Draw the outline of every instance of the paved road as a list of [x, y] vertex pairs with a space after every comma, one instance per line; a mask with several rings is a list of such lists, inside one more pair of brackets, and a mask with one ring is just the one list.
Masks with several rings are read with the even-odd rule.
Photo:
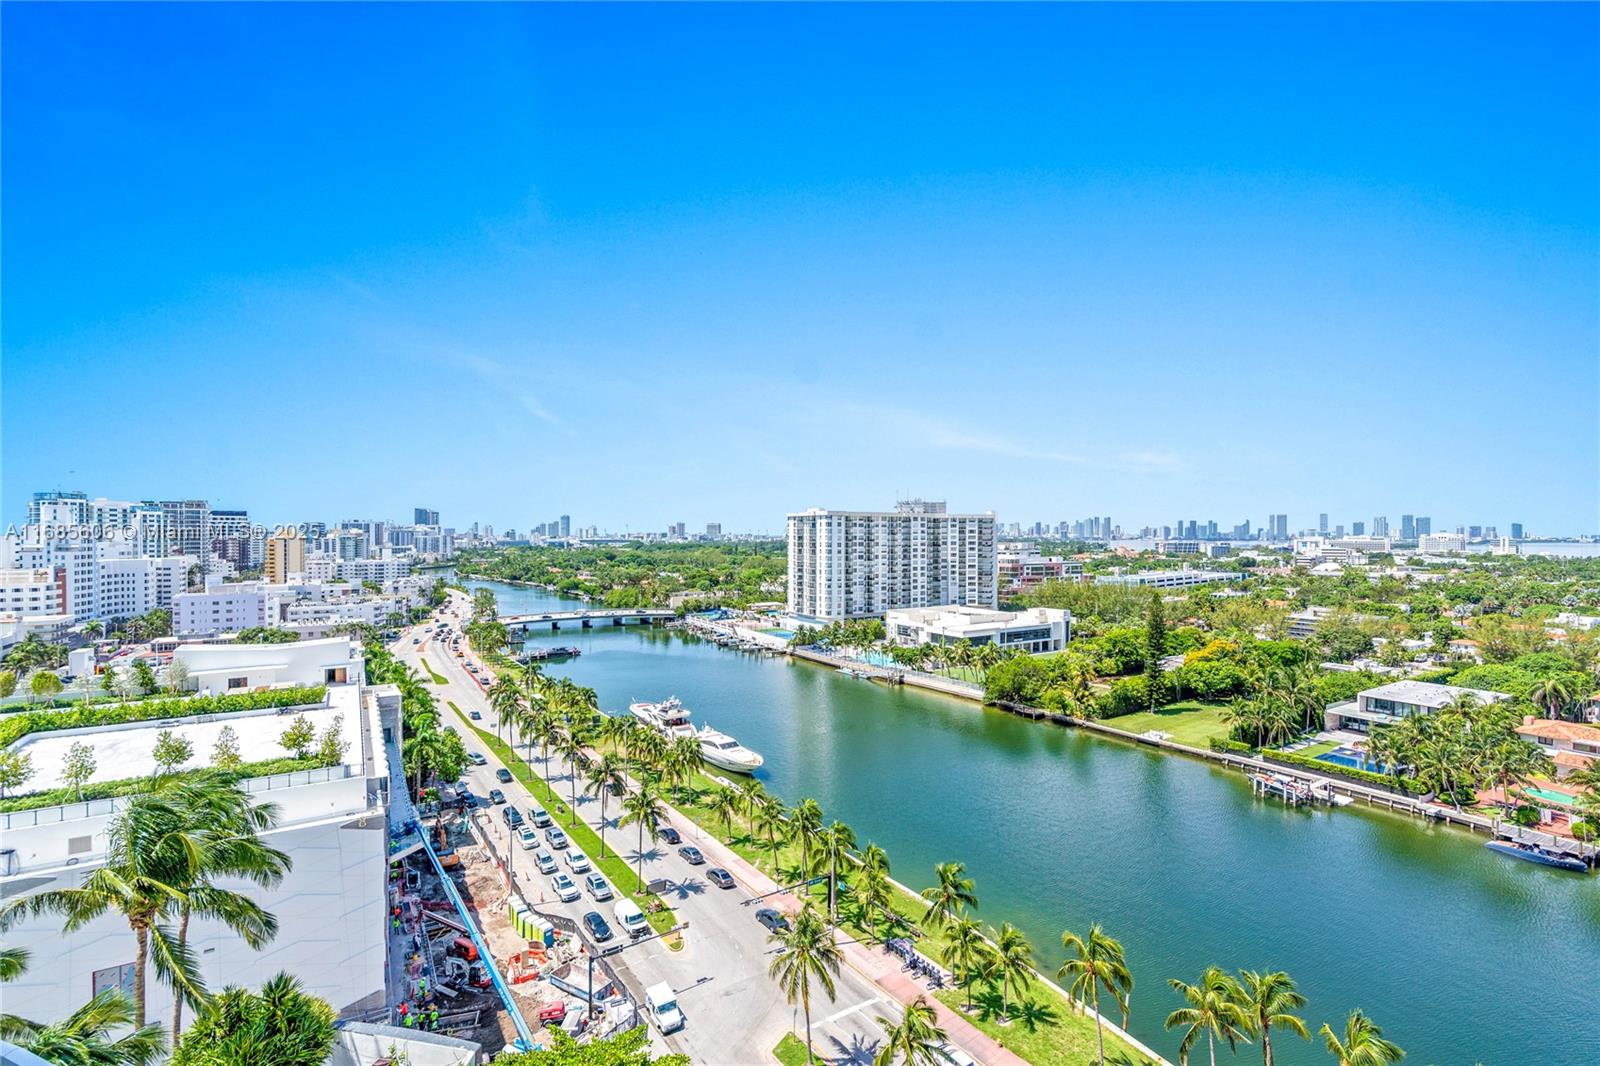
[[[720, 891], [703, 879], [706, 866], [692, 867], [671, 848], [646, 842], [644, 877], [670, 879], [680, 888], [667, 896], [679, 918], [688, 923], [683, 950], [673, 953], [659, 939], [612, 957], [629, 970], [641, 989], [663, 981], [675, 989], [688, 1024], [665, 1042], [697, 1063], [733, 1066], [771, 1062], [770, 1052], [785, 1032], [804, 1029], [798, 1008], [790, 1006], [767, 972], [773, 953], [766, 931], [753, 917], [758, 905], [740, 905], [751, 897], [743, 884]], [[869, 1064], [883, 1037], [875, 1016], [900, 1017], [900, 1006], [848, 966], [840, 974], [833, 1003], [818, 994], [813, 1000], [813, 1040], [834, 1062]], [[447, 682], [436, 693], [445, 722], [453, 717], [445, 701], [453, 701], [465, 713], [476, 710], [484, 716], [477, 726], [492, 731], [495, 718], [481, 687], [448, 649], [435, 647], [431, 639], [412, 646], [421, 629], [404, 633], [394, 649], [401, 659], [417, 666], [423, 656]], [[596, 904], [586, 893], [578, 902], [560, 904], [533, 866], [533, 852], [512, 848], [517, 877], [534, 902], [544, 892], [542, 907], [579, 920], [585, 911], [597, 910], [610, 921], [611, 903]], [[518, 781], [503, 785], [493, 778], [499, 761], [488, 751], [489, 765], [470, 769], [467, 777], [474, 793], [483, 796], [496, 787], [525, 812], [535, 804]], [[610, 802], [606, 841], [632, 863], [638, 856], [636, 831], [615, 829], [618, 803]], [[553, 754], [548, 768], [536, 754], [530, 767], [562, 796], [571, 794], [566, 765]], [[580, 782], [578, 814], [599, 831], [600, 801], [582, 795]], [[500, 846], [508, 844], [501, 816], [490, 818]], [[696, 839], [699, 829], [691, 823], [674, 825], [689, 843]], [[453, 723], [476, 749], [458, 720]], [[462, 610], [465, 601], [458, 597], [451, 605]]]

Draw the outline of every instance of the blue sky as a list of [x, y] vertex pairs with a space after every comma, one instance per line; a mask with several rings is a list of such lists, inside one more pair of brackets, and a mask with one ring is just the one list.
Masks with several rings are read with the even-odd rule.
[[913, 493], [1027, 522], [1105, 514], [1128, 526], [1289, 513], [1294, 526], [1406, 513], [1559, 532], [1600, 530], [1600, 7], [1589, 5], [1072, 6], [6, 5], [0, 96], [4, 516], [16, 522], [31, 490], [64, 486], [117, 497], [203, 496], [274, 521], [403, 515], [425, 503], [451, 523], [523, 527], [562, 512], [606, 528], [660, 528], [672, 520], [776, 530], [785, 511], [814, 505], [876, 507]]

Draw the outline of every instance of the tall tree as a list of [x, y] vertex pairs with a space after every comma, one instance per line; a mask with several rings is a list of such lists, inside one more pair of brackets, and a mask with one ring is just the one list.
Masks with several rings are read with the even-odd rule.
[[1103, 1064], [1105, 1060], [1102, 1016], [1099, 1011], [1099, 991], [1102, 987], [1121, 1004], [1126, 993], [1132, 990], [1132, 976], [1126, 964], [1122, 944], [1105, 933], [1098, 923], [1091, 926], [1087, 936], [1082, 937], [1071, 931], [1063, 931], [1062, 944], [1069, 953], [1068, 960], [1059, 968], [1058, 977], [1071, 979], [1069, 989], [1072, 994], [1090, 1005], [1095, 1014], [1098, 1050], [1097, 1061]]
[[1165, 677], [1161, 663], [1166, 654], [1167, 629], [1162, 595], [1159, 590], [1151, 590], [1146, 615], [1145, 677], [1148, 706], [1152, 709], [1160, 704], [1165, 687]]
[[960, 917], [967, 908], [976, 909], [978, 903], [973, 879], [966, 877], [964, 864], [957, 862], [949, 862], [936, 865], [936, 884], [920, 893], [928, 905], [922, 918], [923, 923], [934, 928], [940, 928]]
[[653, 787], [646, 783], [636, 792], [630, 794], [623, 801], [623, 816], [619, 821], [619, 829], [631, 825], [637, 825], [639, 829], [637, 866], [637, 875], [640, 887], [646, 883], [642, 873], [642, 865], [644, 857], [644, 839], [647, 832], [653, 842], [656, 838], [658, 824], [665, 814], [665, 809]]
[[608, 751], [592, 763], [587, 774], [586, 793], [595, 796], [601, 803], [601, 816], [599, 826], [601, 857], [606, 856], [605, 831], [608, 823], [607, 812], [609, 799], [613, 792], [621, 793], [625, 784], [621, 757]]
[[1359, 1009], [1354, 1009], [1348, 1016], [1342, 1040], [1326, 1023], [1318, 1031], [1323, 1038], [1328, 1051], [1337, 1061], [1340, 1066], [1389, 1066], [1402, 1060], [1406, 1053], [1395, 1044], [1382, 1037], [1382, 1029]]
[[257, 1063], [278, 1066], [323, 1066], [335, 1043], [334, 1010], [324, 1001], [303, 991], [297, 980], [281, 972], [263, 984], [260, 994], [231, 985], [205, 1007], [193, 1028], [179, 1041], [170, 1066], [240, 1066]]
[[1239, 1001], [1250, 1022], [1250, 1031], [1261, 1038], [1264, 1066], [1274, 1066], [1272, 1032], [1275, 1027], [1286, 1028], [1309, 1040], [1310, 1034], [1303, 1020], [1293, 1012], [1305, 1006], [1306, 998], [1297, 990], [1294, 980], [1285, 972], [1262, 972], [1240, 970]]
[[1009, 1000], [1012, 992], [1025, 990], [1032, 983], [1032, 948], [1023, 933], [1009, 923], [1004, 923], [993, 935], [994, 949], [992, 954], [993, 972], [1000, 982], [1002, 994], [1002, 1017], [1009, 1017]]
[[1190, 985], [1176, 979], [1170, 979], [1169, 984], [1182, 995], [1187, 1005], [1170, 1013], [1163, 1024], [1168, 1029], [1183, 1027], [1185, 1031], [1179, 1050], [1180, 1066], [1187, 1066], [1189, 1054], [1202, 1034], [1207, 1040], [1211, 1066], [1215, 1066], [1215, 1042], [1218, 1037], [1225, 1039], [1231, 1050], [1235, 1050], [1239, 1041], [1248, 1039], [1250, 1020], [1240, 1002], [1241, 994], [1236, 980], [1220, 968], [1213, 966], [1204, 971], [1198, 984]]
[[813, 981], [819, 986], [831, 1002], [836, 996], [835, 978], [840, 971], [842, 954], [827, 923], [809, 901], [794, 917], [788, 929], [773, 933], [768, 938], [780, 948], [769, 968], [769, 973], [778, 983], [790, 1003], [801, 1002], [805, 1020], [805, 1039], [808, 1063], [814, 1061], [811, 1043], [811, 998]]
[[885, 1040], [873, 1061], [874, 1066], [893, 1066], [898, 1059], [906, 1066], [944, 1066], [948, 1062], [940, 1047], [948, 1038], [947, 1032], [938, 1026], [936, 1009], [925, 996], [920, 995], [904, 1009], [900, 1022], [881, 1015], [875, 1019], [885, 1031]]
[[977, 920], [969, 917], [958, 917], [949, 923], [945, 942], [940, 959], [957, 977], [967, 996], [966, 1007], [971, 1010], [971, 988], [974, 977], [987, 969], [993, 960], [993, 946], [984, 936]]

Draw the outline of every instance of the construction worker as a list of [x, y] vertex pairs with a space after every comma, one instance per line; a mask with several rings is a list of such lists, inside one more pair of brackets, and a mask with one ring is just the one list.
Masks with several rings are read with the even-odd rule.
[[438, 1027], [439, 1015], [438, 1009], [435, 1007], [429, 1011], [429, 1024], [428, 1026], [431, 1031], [437, 1031]]

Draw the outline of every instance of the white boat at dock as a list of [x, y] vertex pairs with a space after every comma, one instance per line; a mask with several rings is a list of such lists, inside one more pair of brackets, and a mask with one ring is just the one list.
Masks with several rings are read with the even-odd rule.
[[690, 722], [690, 713], [674, 695], [663, 701], [657, 702], [638, 701], [630, 704], [629, 710], [635, 719], [665, 735], [669, 739], [698, 735]]
[[720, 768], [739, 773], [751, 773], [762, 765], [764, 760], [760, 754], [743, 746], [733, 738], [706, 725], [698, 731], [704, 761]]

